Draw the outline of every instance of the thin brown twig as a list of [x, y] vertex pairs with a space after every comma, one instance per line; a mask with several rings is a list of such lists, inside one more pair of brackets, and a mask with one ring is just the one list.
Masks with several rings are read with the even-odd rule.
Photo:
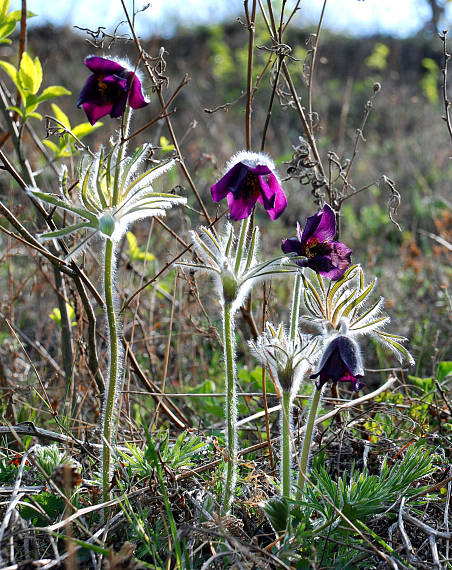
[[367, 102], [366, 102], [364, 114], [360, 127], [356, 129], [356, 133], [352, 155], [349, 161], [345, 174], [343, 178], [343, 182], [342, 193], [346, 190], [349, 184], [348, 180], [351, 172], [352, 167], [358, 153], [358, 148], [360, 141], [366, 142], [365, 141], [363, 134], [364, 129], [368, 119], [373, 109], [376, 98], [381, 89], [381, 85], [379, 83], [375, 83], [373, 87], [373, 92], [371, 96]]
[[450, 114], [450, 107], [451, 103], [448, 98], [447, 87], [447, 83], [448, 63], [451, 57], [447, 50], [447, 36], [448, 30], [443, 30], [443, 34], [438, 35], [443, 43], [444, 66], [442, 69], [443, 81], [442, 90], [445, 113], [442, 118], [446, 122], [451, 140], [452, 140], [452, 124]]
[[311, 132], [313, 132], [312, 111], [312, 100], [313, 86], [314, 74], [318, 45], [326, 7], [327, 1], [328, 0], [324, 0], [321, 13], [318, 24], [314, 42], [312, 48], [310, 65], [309, 70], [308, 82], [307, 91], [307, 101], [308, 109], [307, 118], [309, 127]]
[[[177, 261], [188, 251], [192, 248], [193, 244], [194, 243], [190, 243], [179, 253], [175, 256], [151, 279], [147, 281], [134, 292], [125, 302], [120, 310], [121, 314], [139, 294], [152, 284], [172, 266]], [[223, 216], [227, 214], [229, 210], [226, 210], [213, 220], [208, 227], [210, 228], [214, 226]]]
[[[173, 284], [173, 292], [169, 323], [168, 330], [167, 340], [165, 348], [163, 365], [162, 376], [162, 382], [161, 389], [163, 396], [165, 393], [166, 383], [168, 371], [169, 360], [171, 345], [173, 327], [174, 319], [174, 315], [176, 304], [177, 283], [178, 277], [177, 272], [175, 272]], [[156, 408], [151, 426], [157, 425], [158, 418], [160, 407], [161, 399], [159, 399]]]
[[[211, 220], [203, 201], [185, 164], [173, 126], [169, 116], [168, 115], [164, 117], [169, 133], [173, 145], [179, 158], [179, 163], [184, 175], [188, 182], [194, 194], [209, 225], [212, 224]], [[134, 40], [137, 49], [141, 57], [143, 57], [145, 67], [156, 91], [160, 102], [161, 108], [164, 110], [167, 104], [163, 95], [162, 86], [155, 78], [153, 71], [144, 57], [144, 51], [140, 41], [135, 31], [132, 20], [131, 20], [126, 6], [124, 0], [120, 0]]]
[[253, 0], [251, 14], [249, 11], [248, 0], [244, 0], [244, 6], [248, 30], [249, 34], [248, 49], [247, 85], [246, 94], [245, 130], [245, 140], [246, 150], [251, 150], [251, 119], [252, 109], [251, 100], [252, 80], [254, 45], [255, 28], [256, 8], [256, 0]]

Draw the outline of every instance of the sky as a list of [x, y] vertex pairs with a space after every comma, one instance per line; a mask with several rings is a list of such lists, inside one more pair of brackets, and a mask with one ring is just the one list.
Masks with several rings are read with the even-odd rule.
[[[429, 14], [427, 0], [329, 0], [325, 18], [325, 26], [336, 31], [362, 35], [381, 33], [402, 37], [412, 34], [419, 30]], [[178, 25], [190, 26], [196, 24], [205, 24], [222, 20], [235, 20], [243, 11], [243, 0], [125, 0], [128, 10], [132, 13], [148, 5], [147, 9], [137, 15], [136, 26], [138, 33], [144, 37], [157, 33], [164, 36], [171, 35]], [[34, 25], [46, 24], [77, 26], [94, 30], [103, 25], [111, 32], [124, 18], [120, 0], [27, 0], [27, 8], [38, 15], [34, 19]], [[324, 0], [303, 0], [297, 18], [300, 25], [315, 23], [318, 19]], [[448, 16], [442, 27], [452, 29], [452, 1], [448, 7]], [[20, 8], [21, 0], [11, 0], [11, 6], [14, 10]], [[127, 33], [127, 27], [124, 23], [117, 31]], [[289, 0], [287, 4], [288, 8], [294, 5], [295, 0]]]

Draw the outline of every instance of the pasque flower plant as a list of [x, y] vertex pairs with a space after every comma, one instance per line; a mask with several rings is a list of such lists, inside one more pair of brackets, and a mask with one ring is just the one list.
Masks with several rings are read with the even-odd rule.
[[293, 401], [299, 389], [300, 383], [311, 364], [317, 357], [317, 341], [308, 335], [302, 335], [297, 333], [293, 339], [285, 330], [282, 322], [276, 327], [267, 322], [264, 332], [254, 341], [249, 341], [251, 350], [264, 366], [268, 366], [272, 374], [272, 378], [277, 384], [281, 398], [281, 419], [280, 423], [281, 441], [281, 475], [282, 497], [291, 498], [292, 476], [292, 470], [291, 465], [292, 461], [291, 440], [292, 414]]
[[81, 170], [80, 181], [75, 188], [74, 197], [69, 193], [67, 186], [67, 172], [64, 168], [60, 180], [61, 197], [45, 193], [36, 188], [27, 189], [30, 195], [48, 204], [62, 209], [81, 217], [81, 221], [54, 231], [44, 233], [40, 235], [42, 240], [62, 238], [85, 229], [89, 236], [80, 240], [69, 257], [79, 254], [94, 236], [99, 236], [104, 243], [104, 296], [108, 325], [109, 363], [109, 377], [104, 401], [102, 433], [103, 437], [103, 463], [102, 468], [104, 499], [108, 501], [111, 472], [111, 447], [115, 439], [114, 413], [117, 402], [117, 395], [122, 377], [118, 318], [116, 310], [114, 281], [116, 261], [116, 248], [130, 223], [142, 218], [165, 215], [165, 211], [175, 205], [182, 205], [186, 203], [186, 198], [171, 194], [155, 192], [152, 184], [155, 179], [173, 166], [174, 161], [146, 170], [139, 175], [139, 169], [149, 152], [149, 145], [143, 145], [130, 157], [125, 155], [125, 142], [118, 142], [108, 154], [102, 148], [95, 157], [87, 160]]
[[234, 315], [246, 299], [255, 283], [276, 274], [293, 273], [296, 269], [283, 256], [258, 264], [257, 255], [259, 236], [259, 227], [254, 227], [248, 245], [246, 241], [249, 229], [249, 219], [242, 221], [239, 238], [235, 240], [234, 228], [231, 223], [226, 224], [223, 234], [218, 238], [209, 228], [201, 227], [198, 232], [191, 232], [193, 243], [200, 262], [195, 263], [184, 261], [180, 265], [210, 273], [214, 278], [222, 309], [223, 339], [226, 385], [226, 477], [221, 511], [225, 516], [230, 510], [237, 477], [237, 426], [235, 343]]
[[391, 318], [381, 312], [385, 300], [381, 297], [368, 307], [369, 298], [376, 284], [376, 279], [366, 286], [363, 270], [359, 265], [354, 265], [347, 270], [341, 279], [329, 284], [327, 280], [319, 276], [311, 280], [306, 274], [302, 274], [304, 308], [306, 312], [301, 321], [318, 330], [317, 336], [322, 355], [316, 371], [310, 378], [316, 379], [300, 459], [300, 476], [298, 482], [299, 491], [303, 490], [313, 436], [313, 430], [318, 407], [323, 389], [327, 382], [350, 382], [354, 391], [359, 391], [363, 386], [361, 379], [365, 374], [363, 361], [357, 339], [363, 335], [369, 335], [396, 354], [400, 361], [405, 360], [411, 365], [415, 362], [403, 344], [406, 338], [384, 331]]

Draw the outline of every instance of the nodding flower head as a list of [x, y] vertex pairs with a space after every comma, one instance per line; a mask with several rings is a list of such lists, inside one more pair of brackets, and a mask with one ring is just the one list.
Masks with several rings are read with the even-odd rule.
[[282, 213], [287, 205], [287, 199], [274, 172], [275, 166], [272, 160], [264, 154], [242, 151], [232, 157], [227, 166], [224, 176], [215, 184], [211, 188], [212, 197], [215, 202], [219, 202], [226, 197], [230, 211], [230, 217], [235, 221], [247, 218], [251, 213], [257, 201], [263, 205], [272, 220], [277, 219]]
[[316, 346], [316, 342], [311, 342], [303, 336], [297, 335], [295, 339], [291, 339], [289, 335], [285, 332], [283, 324], [281, 322], [276, 329], [271, 323], [267, 323], [265, 331], [254, 341], [249, 341], [250, 346], [258, 360], [269, 367], [283, 392], [296, 393], [303, 375], [309, 367], [311, 358], [315, 358]]
[[352, 339], [346, 336], [340, 335], [331, 340], [322, 356], [317, 372], [311, 375], [312, 379], [319, 378], [316, 382], [316, 386], [320, 390], [326, 382], [330, 380], [334, 383], [341, 382], [351, 382], [353, 390], [357, 392], [364, 386], [358, 379], [364, 376], [363, 362], [358, 344]]
[[89, 122], [93, 125], [102, 117], [109, 114], [113, 118], [122, 117], [128, 101], [131, 108], [136, 109], [146, 106], [148, 103], [143, 96], [141, 83], [136, 73], [123, 65], [113, 60], [97, 56], [91, 56], [85, 59], [85, 64], [93, 73], [88, 79], [79, 96], [77, 106], [82, 106], [88, 118]]
[[327, 278], [333, 280], [340, 279], [350, 265], [352, 251], [344, 243], [333, 241], [336, 234], [336, 215], [329, 205], [325, 204], [322, 210], [312, 216], [308, 217], [303, 231], [297, 222], [298, 237], [283, 240], [281, 247], [284, 253], [294, 253], [298, 256], [302, 256], [306, 258], [295, 262], [301, 267], [308, 267]]

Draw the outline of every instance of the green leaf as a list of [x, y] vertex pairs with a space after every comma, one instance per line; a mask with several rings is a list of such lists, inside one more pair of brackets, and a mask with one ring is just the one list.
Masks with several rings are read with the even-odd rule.
[[[48, 316], [61, 327], [62, 325], [61, 312], [59, 308], [55, 307], [52, 312]], [[75, 311], [73, 307], [68, 303], [66, 303], [66, 306], [68, 314], [69, 319], [71, 326], [76, 326], [77, 322], [72, 320], [75, 318]]]
[[[33, 526], [43, 526], [48, 523], [50, 518], [51, 521], [55, 520], [58, 515], [62, 514], [64, 509], [65, 503], [63, 498], [52, 493], [45, 491], [33, 497], [33, 499], [44, 511], [45, 515], [37, 513], [35, 508], [31, 506], [20, 506], [19, 510], [21, 517], [26, 520], [30, 520]], [[25, 498], [23, 502], [31, 502], [29, 499]]]
[[18, 75], [19, 75], [19, 81], [24, 90], [31, 92], [33, 94], [37, 94], [42, 82], [42, 69], [40, 61], [38, 57], [33, 60], [26, 51], [24, 52], [21, 59]]
[[38, 97], [38, 101], [41, 102], [47, 100], [51, 98], [60, 96], [65, 95], [71, 95], [71, 91], [62, 86], [57, 85], [53, 85], [44, 89]]
[[10, 106], [6, 108], [8, 109], [7, 110], [13, 111], [19, 115], [19, 117], [24, 118], [24, 114], [20, 108], [14, 106]]
[[276, 533], [281, 534], [287, 530], [290, 515], [289, 502], [283, 497], [273, 497], [267, 501], [263, 507], [263, 510], [269, 522]]
[[10, 44], [13, 42], [9, 39], [7, 39], [10, 34], [15, 30], [17, 23], [18, 22], [13, 19], [9, 19], [0, 24], [0, 39], [1, 43], [6, 43]]
[[81, 123], [80, 124], [75, 126], [72, 130], [73, 134], [78, 138], [81, 139], [88, 135], [102, 126], [103, 124], [102, 122], [98, 121], [95, 125], [91, 125], [91, 124], [87, 122]]
[[43, 118], [41, 114], [36, 112], [27, 112], [25, 116], [27, 117], [34, 118], [39, 119], [37, 120], [42, 120], [42, 118]]
[[44, 145], [48, 147], [53, 153], [56, 157], [60, 157], [69, 156], [70, 153], [66, 153], [52, 141], [46, 139], [42, 141]]
[[2, 21], [7, 18], [10, 4], [10, 0], [0, 0], [0, 22], [4, 22]]
[[448, 376], [452, 375], [452, 361], [443, 361], [439, 364], [437, 378], [439, 383], [443, 380]]
[[38, 103], [45, 101], [52, 98], [64, 95], [69, 95], [72, 93], [64, 87], [55, 85], [54, 86], [50, 86], [45, 89], [37, 98]]
[[52, 102], [51, 107], [56, 119], [61, 123], [68, 129], [71, 129], [71, 127], [69, 119], [67, 115], [63, 112], [59, 106], [53, 103]]
[[[18, 21], [21, 19], [22, 13], [21, 15], [21, 10], [17, 10], [10, 12], [8, 16], [11, 17], [12, 17]], [[37, 15], [29, 10], [27, 10], [27, 18], [37, 17], [35, 16]]]
[[20, 87], [19, 85], [18, 74], [17, 70], [13, 65], [9, 63], [4, 61], [0, 61], [0, 67], [3, 68], [10, 77], [16, 86], [16, 87]]

